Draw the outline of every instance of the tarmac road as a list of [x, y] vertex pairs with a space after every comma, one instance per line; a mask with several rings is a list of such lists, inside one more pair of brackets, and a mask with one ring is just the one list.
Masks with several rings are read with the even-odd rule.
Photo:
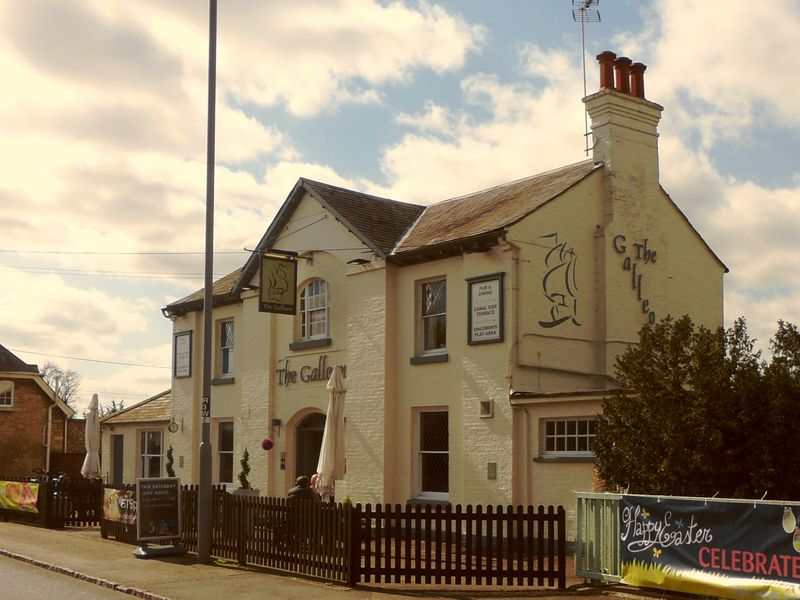
[[[288, 576], [269, 573], [258, 569], [242, 568], [234, 563], [219, 561], [211, 565], [197, 563], [194, 555], [145, 559], [134, 558], [132, 553], [137, 547], [100, 537], [99, 528], [69, 528], [62, 530], [51, 530], [0, 521], [0, 546], [1, 568], [13, 559], [66, 576], [105, 587], [103, 597], [120, 598], [119, 592], [150, 599], [195, 600], [224, 598], [286, 600], [370, 600], [437, 599], [462, 600], [507, 600], [525, 598], [556, 598], [562, 600], [607, 600], [611, 589], [583, 586], [583, 580], [568, 579], [569, 590], [513, 589], [384, 585], [361, 585], [356, 589]], [[69, 594], [61, 593], [58, 598], [71, 598]], [[48, 596], [33, 595], [39, 599]]]

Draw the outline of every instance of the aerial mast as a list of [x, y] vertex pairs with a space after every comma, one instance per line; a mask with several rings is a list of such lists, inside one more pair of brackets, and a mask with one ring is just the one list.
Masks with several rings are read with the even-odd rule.
[[[583, 76], [583, 87], [584, 97], [586, 97], [587, 93], [585, 36], [585, 24], [592, 22], [601, 22], [599, 10], [595, 7], [599, 4], [599, 0], [572, 0], [573, 7], [572, 12], [573, 20], [580, 23], [581, 27], [581, 57]], [[584, 134], [585, 150], [585, 154], [589, 156], [589, 137], [588, 112], [585, 108], [584, 114], [585, 130]]]

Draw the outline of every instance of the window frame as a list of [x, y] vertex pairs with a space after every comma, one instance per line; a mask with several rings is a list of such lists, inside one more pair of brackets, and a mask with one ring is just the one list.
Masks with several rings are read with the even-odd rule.
[[[8, 384], [8, 389], [4, 391], [0, 392], [0, 410], [5, 409], [10, 409], [14, 407], [15, 389], [15, 382], [12, 380], [0, 380], [0, 385], [4, 384]], [[7, 395], [8, 399], [7, 401], [3, 400], [3, 397]]]
[[[161, 477], [164, 469], [164, 442], [165, 438], [163, 429], [140, 429], [138, 439], [138, 469], [139, 477], [145, 478], [154, 477]], [[148, 438], [150, 434], [156, 434], [160, 437], [159, 446], [159, 454], [154, 454], [148, 452]], [[148, 458], [158, 457], [159, 465], [158, 474], [152, 475], [146, 467], [148, 463]]]
[[[596, 438], [597, 418], [592, 416], [568, 416], [542, 419], [540, 423], [541, 431], [541, 447], [540, 456], [544, 458], [594, 458], [593, 443]], [[580, 440], [586, 440], [585, 449], [578, 449], [581, 445]], [[580, 431], [583, 423], [587, 424], [584, 431]], [[574, 427], [571, 432], [570, 423], [574, 423]], [[574, 449], [569, 449], [570, 445], [574, 445]], [[558, 444], [560, 440], [564, 444]]]
[[[414, 482], [414, 499], [436, 501], [449, 501], [450, 479], [450, 459], [449, 412], [448, 406], [433, 406], [429, 407], [421, 407], [414, 409], [414, 433], [413, 456]], [[447, 417], [448, 428], [447, 451], [422, 450], [421, 446], [423, 439], [422, 431], [423, 423], [423, 416], [427, 413], [444, 413]], [[446, 454], [448, 466], [447, 475], [447, 492], [440, 492], [423, 490], [423, 455], [434, 455]]]
[[[214, 470], [214, 479], [216, 484], [223, 485], [233, 485], [235, 478], [235, 465], [234, 461], [235, 449], [235, 427], [233, 419], [226, 419], [224, 420], [217, 420], [215, 424], [216, 434], [214, 438], [216, 442], [215, 446], [216, 450]], [[223, 450], [221, 437], [223, 432], [223, 426], [226, 427], [230, 424], [230, 431], [231, 437], [229, 450]], [[223, 454], [230, 462], [230, 471], [231, 481], [225, 481], [221, 478], [221, 474], [223, 466]]]
[[[415, 319], [417, 332], [416, 349], [417, 356], [430, 356], [443, 355], [447, 354], [447, 277], [443, 275], [438, 276], [418, 281], [416, 285], [416, 310]], [[436, 283], [442, 283], [444, 286], [444, 311], [425, 315], [425, 301], [424, 296], [426, 286]], [[444, 345], [436, 348], [426, 348], [426, 335], [425, 320], [439, 318], [444, 317]]]
[[[217, 369], [217, 377], [223, 379], [231, 379], [234, 377], [235, 361], [235, 346], [236, 334], [235, 319], [232, 317], [219, 320], [216, 327], [217, 337]], [[224, 329], [229, 322], [233, 330], [232, 336], [233, 338], [232, 344], [222, 345], [225, 340]], [[227, 371], [225, 367], [227, 362]]]
[[[323, 278], [316, 277], [305, 281], [301, 287], [298, 296], [297, 329], [296, 340], [301, 343], [306, 342], [311, 342], [330, 339], [330, 317], [331, 313], [330, 306], [331, 302], [330, 287], [328, 281]], [[321, 333], [314, 333], [306, 332], [306, 329], [310, 330], [313, 326], [319, 324], [310, 322], [311, 314], [321, 312], [324, 314], [324, 331]], [[307, 296], [307, 291], [317, 283], [324, 287], [324, 294], [318, 293], [313, 296]], [[308, 298], [318, 298], [324, 296], [323, 301], [323, 305], [309, 309], [307, 305], [308, 303]]]

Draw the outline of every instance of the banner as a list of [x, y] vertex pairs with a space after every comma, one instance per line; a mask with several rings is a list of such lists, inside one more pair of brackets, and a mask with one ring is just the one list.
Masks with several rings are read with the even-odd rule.
[[800, 598], [800, 529], [798, 525], [798, 506], [765, 503], [623, 495], [620, 501], [621, 580], [625, 584], [731, 598]]
[[38, 497], [39, 483], [0, 481], [0, 509], [14, 510], [32, 513], [38, 513], [37, 501]]
[[137, 507], [135, 491], [131, 490], [128, 491], [109, 488], [104, 488], [103, 493], [103, 520], [118, 522], [130, 525], [136, 524]]

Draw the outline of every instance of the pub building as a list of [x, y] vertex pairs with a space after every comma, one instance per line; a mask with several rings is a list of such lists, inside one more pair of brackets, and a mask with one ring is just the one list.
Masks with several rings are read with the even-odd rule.
[[[690, 315], [695, 323], [714, 329], [723, 324], [723, 264], [660, 185], [657, 126], [663, 107], [644, 98], [644, 66], [606, 51], [599, 56], [600, 90], [583, 99], [592, 122], [592, 154], [589, 159], [485, 190], [423, 206], [384, 198], [300, 178], [244, 266], [214, 282], [211, 429], [213, 481], [235, 487], [242, 452], [249, 449], [252, 485], [263, 495], [284, 496], [299, 474], [312, 475], [316, 469], [328, 398], [326, 382], [335, 364], [346, 368], [345, 438], [347, 475], [335, 484], [337, 501], [348, 497], [355, 503], [408, 503], [565, 505], [570, 535], [574, 530], [574, 492], [602, 489], [593, 466], [592, 444], [602, 399], [619, 387], [614, 377], [615, 357], [638, 338], [639, 328], [667, 316]], [[199, 464], [203, 290], [164, 307], [174, 326], [173, 410], [182, 427], [162, 442], [174, 449], [176, 471], [184, 483], [198, 482]], [[275, 441], [270, 451], [260, 449], [264, 437]]]

